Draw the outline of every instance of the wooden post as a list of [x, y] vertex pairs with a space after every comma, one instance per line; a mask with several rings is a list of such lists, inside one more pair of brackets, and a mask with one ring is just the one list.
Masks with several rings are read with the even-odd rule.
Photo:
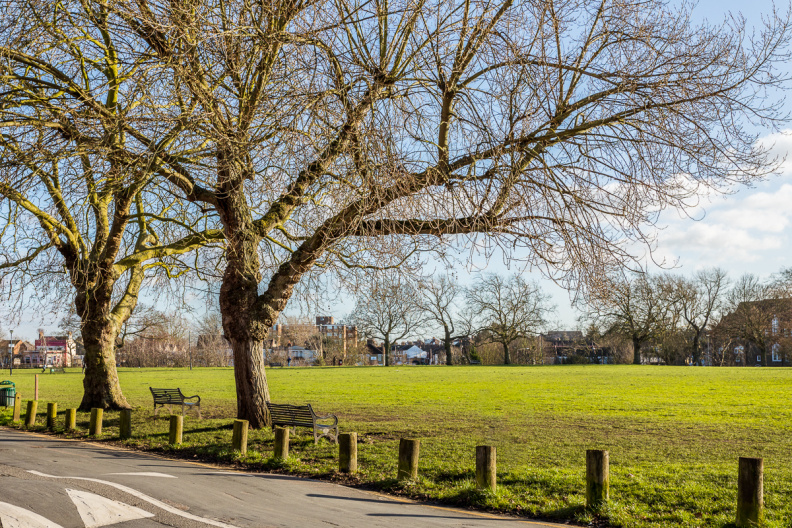
[[38, 401], [39, 389], [39, 375], [35, 373], [34, 388], [34, 400]]
[[57, 413], [57, 402], [49, 402], [47, 405], [47, 428], [51, 430], [55, 429], [55, 425]]
[[399, 450], [398, 464], [397, 481], [417, 479], [420, 440], [416, 439], [405, 439], [400, 439]]
[[290, 430], [287, 428], [276, 427], [275, 432], [273, 458], [280, 459], [286, 459], [289, 455], [289, 442]]
[[586, 497], [587, 507], [593, 509], [597, 508], [608, 501], [609, 497], [609, 452], [602, 450], [587, 450], [586, 455]]
[[91, 411], [89, 427], [89, 436], [101, 436], [102, 432], [103, 418], [103, 408], [92, 408]]
[[13, 411], [13, 422], [18, 423], [21, 419], [21, 409], [22, 407], [21, 400], [22, 402], [21, 395], [18, 391], [15, 396]]
[[120, 439], [129, 439], [131, 436], [132, 427], [131, 426], [132, 413], [131, 409], [122, 409], [119, 414], [119, 435]]
[[487, 489], [492, 491], [496, 491], [496, 448], [493, 446], [476, 446], [476, 483], [478, 489]]
[[763, 459], [740, 457], [738, 469], [738, 487], [737, 506], [736, 527], [741, 528], [756, 527], [763, 522], [764, 505], [763, 498]]
[[240, 420], [238, 419], [234, 421], [233, 425], [232, 446], [235, 451], [239, 451], [242, 455], [246, 455], [247, 449], [248, 430], [249, 422], [246, 420]]
[[170, 415], [170, 425], [169, 444], [174, 445], [181, 444], [183, 435], [183, 415]]
[[37, 410], [37, 400], [33, 400], [28, 402], [27, 409], [27, 413], [25, 421], [25, 425], [28, 427], [32, 427], [35, 423]]
[[72, 408], [73, 409], [67, 409], [65, 413], [65, 430], [71, 431], [76, 429], [76, 409]]
[[351, 433], [342, 433], [338, 435], [339, 455], [339, 471], [345, 473], [355, 473], [357, 470], [357, 435], [356, 431]]

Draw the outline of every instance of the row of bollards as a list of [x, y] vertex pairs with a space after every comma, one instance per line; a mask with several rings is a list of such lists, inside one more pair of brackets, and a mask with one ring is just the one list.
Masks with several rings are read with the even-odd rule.
[[[754, 527], [762, 522], [764, 506], [763, 495], [763, 459], [739, 457], [736, 524], [737, 528]], [[590, 509], [598, 509], [609, 501], [609, 452], [604, 450], [586, 450], [586, 506]], [[496, 491], [496, 448], [492, 446], [476, 446], [476, 488]], [[418, 468], [420, 440], [402, 438], [399, 443], [397, 477], [398, 481], [413, 480], [418, 477]], [[354, 474], [357, 470], [357, 433], [342, 433], [338, 435], [339, 457], [339, 472]], [[249, 424], [247, 420], [235, 420], [233, 425], [232, 448], [243, 455], [247, 453], [248, 430]], [[275, 431], [273, 459], [287, 459], [289, 454], [290, 429], [277, 427]], [[170, 415], [169, 444], [182, 444], [184, 420], [182, 415]], [[89, 436], [98, 436], [102, 434], [103, 409], [93, 408], [90, 415]], [[131, 410], [121, 410], [119, 432], [122, 439], [131, 438]], [[32, 399], [28, 402], [25, 425], [31, 428], [35, 423], [38, 402]], [[57, 403], [47, 404], [47, 427], [54, 430], [57, 413]], [[76, 430], [76, 409], [67, 409], [65, 415], [65, 429]], [[21, 397], [18, 393], [15, 398], [13, 420], [19, 423], [21, 416]]]

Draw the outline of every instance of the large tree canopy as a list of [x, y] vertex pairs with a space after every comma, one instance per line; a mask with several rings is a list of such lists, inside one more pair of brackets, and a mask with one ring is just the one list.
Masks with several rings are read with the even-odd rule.
[[53, 315], [74, 309], [80, 320], [80, 328], [86, 352], [83, 409], [128, 407], [116, 376], [115, 346], [136, 305], [146, 279], [178, 275], [195, 266], [180, 259], [188, 252], [222, 239], [222, 232], [211, 229], [211, 217], [169, 191], [167, 181], [156, 176], [164, 168], [136, 129], [144, 130], [159, 143], [169, 143], [173, 125], [153, 123], [151, 109], [156, 97], [149, 89], [152, 82], [144, 57], [134, 54], [118, 33], [112, 30], [108, 9], [100, 4], [63, 4], [52, 2], [7, 2], [0, 35], [0, 195], [0, 274], [4, 296], [19, 308], [33, 304], [38, 310], [52, 308]]
[[[45, 3], [53, 12], [89, 8], [107, 15], [106, 31], [126, 44], [113, 52], [145, 78], [149, 97], [141, 102], [155, 114], [157, 126], [125, 128], [124, 134], [142, 145], [158, 176], [180, 191], [183, 197], [217, 212], [227, 244], [220, 300], [225, 333], [234, 349], [239, 415], [257, 426], [266, 423], [267, 386], [262, 353], [265, 333], [288, 303], [296, 284], [318, 267], [390, 266], [416, 250], [436, 251], [449, 244], [496, 244], [563, 281], [596, 286], [603, 268], [630, 258], [624, 239], [643, 239], [643, 228], [661, 208], [680, 206], [701, 186], [718, 188], [767, 173], [767, 159], [746, 124], [773, 126], [779, 110], [764, 97], [780, 80], [773, 64], [787, 58], [788, 19], [771, 15], [765, 30], [749, 39], [739, 20], [716, 25], [693, 25], [688, 6], [672, 7], [658, 0], [499, 1], [486, 3], [452, 0], [371, 1], [367, 0], [249, 2], [245, 0], [166, 2], [144, 0], [109, 2], [85, 0], [79, 3]], [[79, 69], [68, 78], [81, 83]]]

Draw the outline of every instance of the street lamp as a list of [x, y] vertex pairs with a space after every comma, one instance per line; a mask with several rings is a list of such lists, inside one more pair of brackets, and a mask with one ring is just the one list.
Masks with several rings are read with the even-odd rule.
[[9, 343], [10, 351], [9, 350], [10, 361], [9, 370], [10, 370], [9, 374], [12, 375], [13, 373], [13, 357], [14, 353], [13, 336], [13, 330], [10, 330], [10, 336], [11, 338]]

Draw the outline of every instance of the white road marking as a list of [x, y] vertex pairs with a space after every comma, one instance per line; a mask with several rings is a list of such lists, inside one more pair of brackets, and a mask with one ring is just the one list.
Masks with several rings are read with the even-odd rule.
[[128, 472], [126, 473], [111, 473], [107, 475], [118, 475], [135, 476], [148, 477], [169, 478], [178, 478], [172, 475], [162, 473], [152, 472]]
[[136, 497], [170, 513], [186, 518], [221, 528], [238, 528], [236, 526], [205, 518], [187, 513], [136, 490], [123, 485], [108, 481], [98, 479], [83, 477], [72, 477], [56, 476], [47, 474], [33, 470], [28, 470], [29, 473], [46, 478], [80, 480], [94, 482], [110, 486]]
[[79, 514], [86, 528], [95, 528], [132, 520], [154, 517], [154, 514], [126, 504], [91, 493], [67, 488], [67, 493], [77, 508]]
[[0, 527], [5, 528], [62, 528], [61, 526], [39, 515], [8, 503], [0, 502]]

